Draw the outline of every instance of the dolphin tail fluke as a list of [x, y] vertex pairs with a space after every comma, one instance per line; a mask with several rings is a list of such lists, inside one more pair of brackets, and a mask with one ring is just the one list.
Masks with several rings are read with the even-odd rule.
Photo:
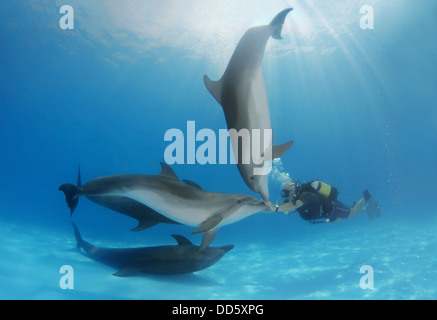
[[70, 209], [70, 216], [72, 215], [74, 211], [77, 206], [79, 199], [78, 194], [79, 190], [75, 185], [71, 184], [64, 184], [59, 187], [59, 190], [64, 192], [68, 206]]
[[74, 233], [77, 244], [77, 249], [82, 249], [87, 253], [89, 253], [96, 250], [96, 247], [87, 242], [82, 238], [78, 228], [77, 227], [73, 222], [72, 225], [74, 229]]
[[210, 79], [207, 75], [204, 75], [204, 83], [206, 87], [211, 94], [221, 106], [222, 94], [222, 84], [220, 80], [218, 81], [214, 81]]
[[74, 233], [77, 244], [77, 249], [82, 248], [82, 246], [84, 242], [77, 227], [73, 222], [72, 225], [74, 229]]
[[276, 39], [282, 39], [281, 33], [285, 19], [289, 12], [290, 12], [294, 9], [290, 8], [289, 8], [282, 11], [278, 14], [275, 17], [271, 22], [270, 25], [272, 31], [271, 36]]

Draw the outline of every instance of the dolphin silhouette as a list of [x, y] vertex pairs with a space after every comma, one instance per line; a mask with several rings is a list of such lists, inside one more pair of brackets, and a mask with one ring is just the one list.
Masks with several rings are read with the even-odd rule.
[[[238, 132], [243, 129], [248, 129], [252, 144], [254, 140], [253, 129], [261, 130], [259, 145], [260, 150], [269, 151], [272, 159], [264, 158], [263, 166], [270, 161], [283, 155], [293, 143], [292, 141], [280, 146], [272, 146], [272, 138], [264, 140], [265, 130], [272, 130], [262, 65], [266, 45], [269, 38], [282, 39], [281, 34], [283, 24], [288, 13], [294, 9], [289, 8], [282, 11], [268, 25], [253, 27], [246, 32], [238, 44], [222, 77], [219, 81], [213, 81], [205, 74], [204, 81], [206, 87], [212, 95], [223, 108], [229, 130], [234, 129]], [[254, 174], [254, 169], [261, 167], [249, 155], [253, 155], [252, 145], [238, 141], [231, 140], [234, 153], [237, 158], [237, 166], [242, 177], [250, 189], [260, 194], [265, 201], [269, 201], [268, 182], [268, 172], [264, 174]], [[252, 160], [243, 163], [242, 159], [247, 156]], [[265, 157], [269, 153], [264, 153], [259, 155]]]
[[213, 265], [217, 262], [228, 252], [234, 248], [234, 244], [217, 247], [209, 247], [199, 253], [198, 247], [194, 245], [187, 239], [180, 235], [172, 235], [176, 240], [179, 245], [149, 247], [131, 248], [103, 248], [97, 247], [83, 240], [77, 227], [73, 224], [77, 247], [82, 250], [92, 259], [116, 268], [120, 270], [112, 275], [117, 276], [132, 276], [144, 273], [149, 274], [169, 275], [191, 273], [205, 269]]
[[72, 214], [76, 207], [80, 196], [113, 196], [129, 198], [149, 207], [168, 218], [181, 224], [195, 227], [200, 226], [193, 234], [205, 232], [199, 250], [203, 250], [212, 242], [220, 227], [239, 221], [258, 212], [272, 213], [275, 209], [269, 202], [259, 201], [250, 195], [221, 193], [205, 191], [197, 187], [180, 181], [170, 166], [161, 162], [162, 171], [157, 175], [115, 175], [94, 179], [79, 187], [72, 184], [63, 184], [58, 188], [65, 193], [66, 201]]

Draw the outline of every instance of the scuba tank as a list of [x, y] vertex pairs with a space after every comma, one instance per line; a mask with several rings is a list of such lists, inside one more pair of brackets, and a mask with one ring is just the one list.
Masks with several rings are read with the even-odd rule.
[[332, 192], [334, 188], [327, 184], [321, 181], [317, 180], [316, 180], [312, 182], [311, 183], [311, 187], [316, 190], [319, 194], [327, 198], [330, 197], [333, 192]]

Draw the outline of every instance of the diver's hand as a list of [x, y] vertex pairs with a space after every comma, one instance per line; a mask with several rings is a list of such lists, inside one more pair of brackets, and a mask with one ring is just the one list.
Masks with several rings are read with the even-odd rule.
[[262, 212], [266, 213], [270, 213], [275, 212], [277, 211], [277, 207], [274, 205], [269, 201], [261, 200], [261, 202], [265, 204], [268, 207]]
[[302, 201], [298, 200], [297, 199], [296, 204], [291, 203], [293, 202], [288, 202], [283, 204], [279, 206], [278, 211], [283, 212], [287, 214], [292, 211], [296, 211], [299, 208], [304, 204]]

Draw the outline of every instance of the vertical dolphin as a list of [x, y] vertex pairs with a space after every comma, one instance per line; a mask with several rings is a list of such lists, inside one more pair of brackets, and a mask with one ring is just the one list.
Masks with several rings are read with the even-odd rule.
[[[270, 170], [261, 174], [256, 174], [254, 169], [267, 165], [271, 166], [271, 160], [279, 157], [286, 152], [293, 142], [291, 141], [283, 145], [272, 147], [272, 137], [265, 136], [267, 130], [272, 130], [267, 95], [264, 80], [262, 64], [266, 45], [269, 38], [282, 39], [281, 34], [283, 24], [288, 13], [294, 9], [289, 8], [282, 11], [267, 25], [254, 27], [248, 30], [242, 38], [236, 48], [224, 74], [219, 81], [213, 81], [205, 74], [204, 79], [205, 86], [223, 108], [229, 131], [234, 128], [239, 134], [243, 129], [248, 129], [251, 143], [241, 143], [231, 138], [234, 153], [237, 158], [237, 165], [243, 179], [250, 189], [260, 194], [265, 201], [269, 201], [268, 182], [268, 174]], [[253, 144], [255, 139], [259, 140], [260, 156], [256, 162], [253, 156]], [[260, 139], [253, 135], [253, 129], [260, 129]], [[252, 155], [251, 160], [242, 162], [243, 158], [248, 159]], [[259, 158], [263, 158], [264, 162], [260, 166]]]

